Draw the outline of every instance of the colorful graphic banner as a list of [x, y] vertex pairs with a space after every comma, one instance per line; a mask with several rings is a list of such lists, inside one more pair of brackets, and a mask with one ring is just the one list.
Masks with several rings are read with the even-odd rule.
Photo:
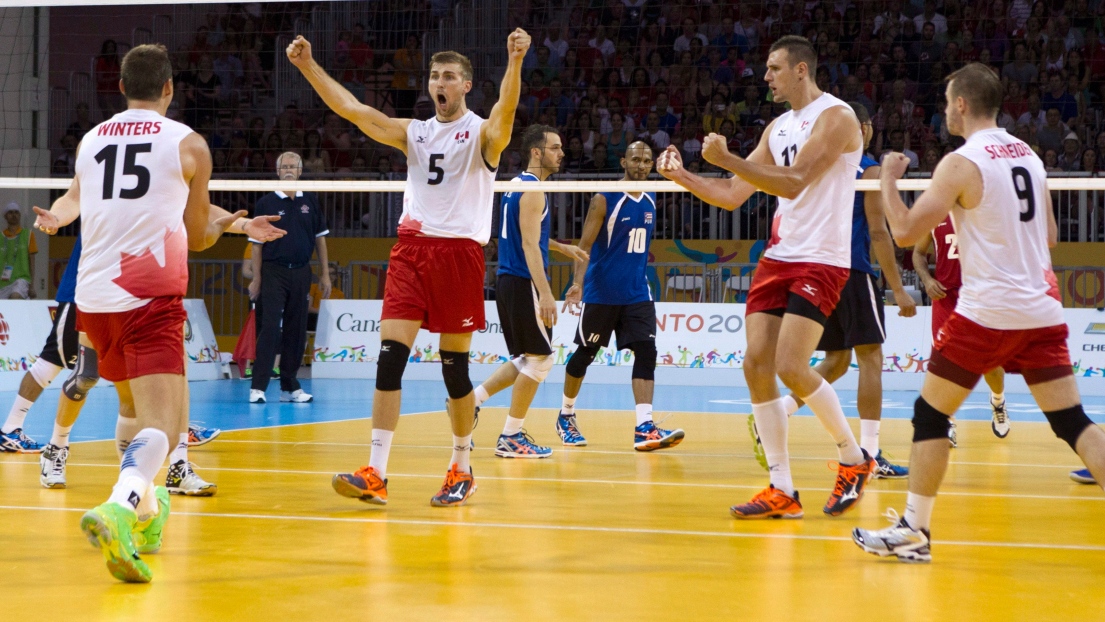
[[[742, 369], [746, 345], [744, 304], [676, 303], [657, 303], [657, 346], [659, 367]], [[348, 300], [328, 300], [322, 302], [313, 355], [315, 377], [326, 377], [333, 372], [341, 377], [374, 377], [379, 347], [379, 321], [382, 301]], [[897, 317], [897, 307], [887, 307], [886, 342], [884, 346], [884, 371], [898, 373], [921, 373], [925, 371], [931, 346], [930, 307], [920, 307], [915, 318]], [[494, 301], [485, 304], [487, 322], [483, 329], [473, 334], [470, 363], [496, 365], [506, 361], [509, 357]], [[579, 317], [561, 314], [553, 333], [552, 341], [556, 365], [565, 365], [575, 347], [573, 340]], [[437, 337], [423, 330], [419, 332], [409, 359], [411, 364], [440, 361]], [[593, 365], [614, 366], [632, 365], [633, 357], [628, 350], [615, 350], [613, 340], [609, 347], [601, 349]], [[362, 366], [365, 376], [357, 372], [351, 376], [349, 370], [333, 371], [332, 364], [351, 364], [370, 363]], [[1103, 348], [1092, 365], [1099, 370], [1105, 365], [1105, 334], [1100, 336]], [[822, 353], [816, 353], [810, 363], [815, 364], [824, 358]]]

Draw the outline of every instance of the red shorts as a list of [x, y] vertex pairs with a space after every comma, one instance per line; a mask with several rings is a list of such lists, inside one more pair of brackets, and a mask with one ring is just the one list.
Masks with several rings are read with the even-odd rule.
[[391, 251], [386, 279], [381, 319], [419, 320], [422, 327], [434, 333], [470, 333], [483, 329], [485, 322], [484, 300], [485, 262], [482, 247], [471, 239], [402, 236]]
[[1069, 327], [1065, 324], [1039, 328], [1016, 330], [1001, 330], [984, 327], [954, 312], [947, 321], [937, 332], [928, 371], [967, 388], [972, 388], [982, 374], [999, 367], [1010, 373], [1021, 373], [1029, 385], [1073, 374], [1067, 342]]
[[97, 351], [99, 373], [105, 379], [116, 382], [154, 374], [166, 374], [185, 375], [184, 324], [188, 318], [180, 297], [159, 297], [152, 299], [144, 306], [128, 311], [113, 313], [87, 313], [77, 309], [77, 330], [86, 333]]
[[953, 290], [948, 292], [945, 298], [932, 301], [932, 318], [931, 327], [933, 340], [936, 340], [939, 329], [944, 325], [954, 312], [958, 298], [958, 290]]
[[746, 314], [787, 309], [789, 293], [797, 294], [815, 306], [828, 318], [838, 303], [842, 289], [849, 279], [850, 269], [824, 264], [805, 262], [783, 262], [764, 257], [760, 259], [746, 301]]

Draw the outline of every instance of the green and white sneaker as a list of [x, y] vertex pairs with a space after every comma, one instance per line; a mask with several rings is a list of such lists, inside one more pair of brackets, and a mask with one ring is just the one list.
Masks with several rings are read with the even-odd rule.
[[170, 498], [167, 488], [156, 485], [155, 490], [159, 510], [157, 514], [144, 520], [139, 521], [134, 532], [135, 547], [138, 553], [145, 554], [157, 553], [161, 548], [163, 528], [168, 519], [170, 511]]
[[125, 582], [146, 583], [152, 581], [152, 574], [148, 566], [140, 558], [133, 542], [133, 531], [137, 522], [137, 517], [134, 511], [112, 502], [106, 502], [84, 514], [80, 523], [81, 528], [92, 545], [100, 548], [110, 573], [117, 579]]

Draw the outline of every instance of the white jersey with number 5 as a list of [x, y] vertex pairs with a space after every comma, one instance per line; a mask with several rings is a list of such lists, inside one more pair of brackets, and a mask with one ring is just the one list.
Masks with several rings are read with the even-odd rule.
[[82, 140], [75, 168], [80, 190], [80, 207], [83, 248], [80, 258], [75, 298], [79, 309], [87, 313], [110, 313], [128, 311], [142, 306], [155, 297], [185, 295], [188, 277], [187, 260], [188, 247], [183, 215], [189, 194], [180, 159], [180, 143], [192, 130], [153, 111], [134, 109], [120, 113], [91, 129]]
[[957, 234], [962, 280], [956, 312], [985, 327], [1002, 330], [1030, 329], [1059, 325], [1065, 321], [1048, 245], [1046, 188], [1047, 176], [1043, 163], [1028, 145], [1000, 128], [973, 133], [965, 144], [954, 152], [975, 164], [980, 172], [983, 185], [982, 199], [976, 208], [964, 209], [957, 205], [951, 212]]
[[[794, 199], [779, 198], [769, 246], [764, 256], [780, 261], [820, 263], [845, 268], [851, 268], [851, 234], [856, 175], [862, 155], [862, 148], [841, 155], [819, 179], [808, 186]], [[767, 140], [776, 165], [790, 167], [808, 140], [820, 115], [832, 107], [843, 106], [851, 113], [847, 103], [826, 92], [800, 110], [791, 110], [778, 117]], [[855, 134], [860, 135], [858, 121]]]
[[469, 238], [484, 246], [490, 239], [494, 196], [493, 185], [496, 171], [485, 162], [480, 147], [480, 129], [485, 120], [470, 111], [455, 121], [443, 123], [434, 118], [425, 121], [413, 120], [407, 130], [408, 175], [403, 200], [403, 210], [398, 233], [450, 238]]

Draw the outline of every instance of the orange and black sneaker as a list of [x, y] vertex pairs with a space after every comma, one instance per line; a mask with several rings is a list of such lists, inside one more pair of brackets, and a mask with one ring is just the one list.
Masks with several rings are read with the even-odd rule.
[[769, 484], [769, 487], [758, 493], [747, 503], [731, 507], [731, 515], [738, 519], [777, 519], [781, 518], [796, 519], [803, 517], [803, 510], [797, 491], [791, 496]]
[[337, 493], [347, 497], [358, 499], [367, 503], [379, 505], [386, 505], [388, 500], [387, 487], [387, 480], [381, 478], [375, 467], [365, 466], [353, 473], [342, 473], [334, 475], [332, 482], [332, 487]]
[[862, 497], [866, 486], [876, 468], [875, 460], [870, 456], [866, 450], [861, 449], [864, 461], [855, 465], [849, 465], [839, 464], [835, 486], [823, 510], [825, 514], [832, 516], [840, 516], [853, 507]]
[[470, 468], [469, 472], [463, 472], [459, 470], [458, 465], [454, 463], [446, 475], [446, 479], [439, 493], [431, 498], [431, 505], [435, 507], [446, 507], [463, 505], [476, 491], [477, 488]]

